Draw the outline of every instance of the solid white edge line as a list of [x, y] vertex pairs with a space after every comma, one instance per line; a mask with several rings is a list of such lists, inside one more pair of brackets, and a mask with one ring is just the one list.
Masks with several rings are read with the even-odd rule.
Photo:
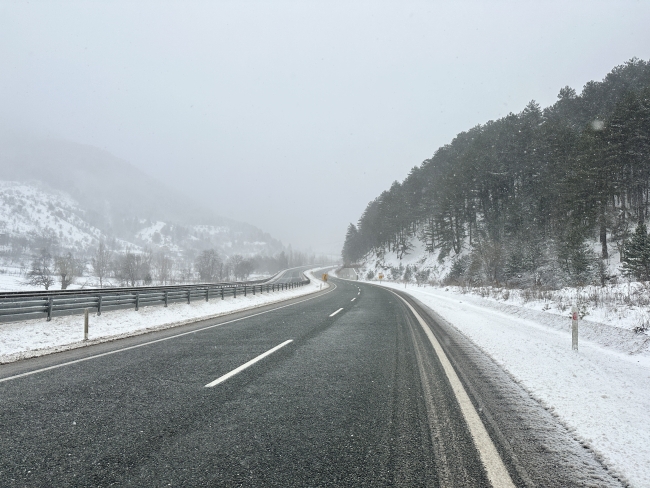
[[210, 388], [215, 386], [223, 382], [232, 377], [276, 351], [294, 341], [291, 340], [287, 340], [271, 349], [247, 362], [226, 374], [209, 383], [205, 385], [206, 388]]
[[489, 480], [494, 487], [514, 488], [515, 486], [495, 446], [468, 395], [443, 349], [431, 330], [414, 308], [401, 296], [391, 291], [405, 303], [417, 319], [437, 354], [449, 381], [473, 440], [475, 446], [478, 451]]
[[[329, 291], [289, 304], [274, 308], [270, 310], [249, 315], [217, 324], [163, 338], [111, 351], [106, 352], [51, 366], [11, 376], [4, 378], [0, 378], [0, 383], [39, 373], [54, 369], [110, 355], [169, 340], [214, 328], [268, 313], [299, 304], [328, 294], [338, 288], [333, 282]], [[196, 322], [203, 320], [211, 320], [205, 319], [197, 318]], [[237, 313], [236, 310], [231, 313]]]
[[331, 317], [332, 317], [339, 313], [339, 312], [343, 310], [343, 308], [340, 308], [334, 312], [333, 313], [328, 316]]

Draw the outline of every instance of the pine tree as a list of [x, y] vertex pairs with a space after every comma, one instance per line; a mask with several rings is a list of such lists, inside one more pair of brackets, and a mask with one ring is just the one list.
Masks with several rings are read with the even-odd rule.
[[347, 232], [342, 254], [343, 259], [345, 264], [349, 264], [353, 263], [362, 256], [362, 255], [358, 241], [358, 232], [356, 226], [350, 222]]
[[622, 259], [624, 272], [628, 275], [633, 276], [638, 279], [645, 281], [650, 280], [650, 239], [647, 233], [647, 229], [645, 223], [639, 223], [633, 236], [630, 242], [626, 244], [624, 257]]

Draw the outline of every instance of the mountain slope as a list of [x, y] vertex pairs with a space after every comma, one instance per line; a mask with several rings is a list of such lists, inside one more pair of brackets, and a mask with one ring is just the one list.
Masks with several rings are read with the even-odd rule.
[[438, 149], [432, 157], [413, 169], [403, 182], [396, 182], [368, 205], [356, 226], [349, 226], [343, 250], [345, 262], [354, 263], [369, 255], [381, 269], [385, 256], [393, 254], [398, 261], [421, 249], [423, 263], [433, 256], [446, 272], [447, 281], [474, 284], [500, 284], [554, 287], [583, 285], [594, 282], [603, 284], [619, 275], [619, 261], [627, 274], [637, 279], [650, 280], [650, 266], [645, 263], [650, 255], [650, 241], [641, 223], [648, 222], [650, 199], [650, 62], [634, 59], [617, 67], [600, 82], [588, 82], [580, 95], [568, 87], [561, 89], [556, 104], [543, 109], [533, 100], [520, 112], [472, 128], [459, 134], [448, 144]]
[[130, 164], [94, 147], [67, 142], [6, 133], [0, 135], [0, 180], [5, 182], [0, 186], [4, 203], [0, 218], [0, 232], [15, 239], [22, 238], [34, 243], [40, 238], [49, 239], [51, 244], [62, 248], [81, 249], [96, 245], [97, 239], [115, 239], [136, 248], [145, 246], [166, 248], [177, 253], [193, 254], [202, 249], [214, 247], [229, 255], [234, 253], [251, 254], [274, 254], [284, 249], [281, 243], [254, 226], [222, 217], [162, 184]]

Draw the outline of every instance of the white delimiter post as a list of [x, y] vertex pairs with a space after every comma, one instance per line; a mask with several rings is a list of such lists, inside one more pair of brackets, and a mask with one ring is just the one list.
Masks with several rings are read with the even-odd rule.
[[572, 306], [572, 350], [578, 350], [578, 310], [576, 306]]
[[84, 313], [84, 341], [87, 341], [88, 339], [89, 318], [89, 310], [85, 308]]

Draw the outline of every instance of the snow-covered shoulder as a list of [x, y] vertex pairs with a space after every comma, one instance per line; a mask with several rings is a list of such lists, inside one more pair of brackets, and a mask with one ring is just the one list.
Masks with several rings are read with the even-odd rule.
[[170, 304], [167, 308], [159, 306], [140, 307], [140, 311], [130, 310], [119, 310], [104, 312], [101, 316], [91, 315], [89, 322], [89, 341], [83, 341], [83, 316], [79, 315], [55, 317], [49, 322], [43, 319], [6, 323], [0, 323], [0, 364], [62, 351], [187, 324], [195, 321], [214, 318], [232, 313], [251, 309], [314, 293], [327, 288], [328, 284], [321, 281], [308, 271], [304, 273], [312, 280], [308, 285], [294, 289], [253, 295], [230, 297], [223, 300], [217, 298], [208, 302], [197, 301], [190, 304], [180, 303]]
[[[634, 486], [650, 486], [650, 446], [647, 441], [650, 436], [647, 418], [650, 407], [650, 356], [646, 343], [644, 348], [632, 343], [626, 344], [635, 350], [635, 354], [622, 352], [623, 343], [613, 344], [609, 347], [593, 340], [581, 338], [578, 352], [571, 350], [570, 320], [566, 317], [527, 310], [522, 307], [497, 308], [481, 298], [462, 294], [436, 287], [417, 287], [385, 282], [383, 286], [398, 288], [412, 295], [455, 327], [497, 362], [537, 400], [558, 418], [585, 445], [592, 449], [614, 473]], [[545, 315], [564, 322], [566, 326], [560, 327], [540, 319]]]

